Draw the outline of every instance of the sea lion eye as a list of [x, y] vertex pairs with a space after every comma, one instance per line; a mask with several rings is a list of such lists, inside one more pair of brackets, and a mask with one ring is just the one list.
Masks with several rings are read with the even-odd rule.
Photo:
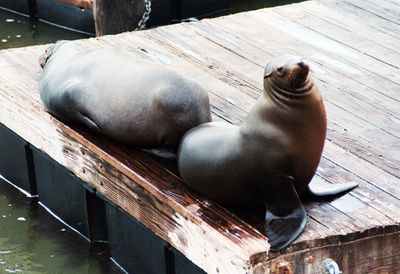
[[280, 67], [277, 67], [276, 71], [277, 71], [279, 75], [282, 75], [284, 71], [284, 67], [282, 66], [278, 66]]

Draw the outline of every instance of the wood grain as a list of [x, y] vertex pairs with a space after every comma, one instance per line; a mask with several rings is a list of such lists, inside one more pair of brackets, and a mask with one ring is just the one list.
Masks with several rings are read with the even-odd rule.
[[76, 126], [63, 124], [45, 111], [38, 95], [39, 67], [35, 61], [47, 46], [42, 46], [0, 51], [0, 122], [43, 151], [127, 212], [207, 272], [231, 273], [235, 272], [276, 273], [280, 262], [286, 261], [296, 273], [316, 273], [324, 259], [330, 257], [338, 262], [343, 273], [395, 273], [399, 271], [400, 252], [398, 245], [400, 213], [400, 99], [399, 19], [400, 7], [395, 1], [325, 0], [312, 1], [249, 12], [191, 23], [184, 23], [143, 31], [76, 41], [89, 49], [102, 47], [127, 49], [140, 58], [171, 67], [177, 71], [200, 82], [209, 92], [214, 120], [222, 120], [235, 124], [241, 123], [261, 92], [263, 69], [268, 60], [275, 56], [286, 53], [301, 55], [310, 63], [313, 77], [323, 96], [328, 116], [328, 134], [321, 162], [314, 180], [318, 183], [338, 183], [357, 182], [359, 187], [347, 194], [330, 201], [304, 201], [309, 220], [306, 229], [294, 243], [285, 250], [275, 253], [268, 252], [268, 241], [262, 234], [263, 229], [262, 212], [225, 208], [193, 192], [174, 174], [143, 152], [116, 144]]

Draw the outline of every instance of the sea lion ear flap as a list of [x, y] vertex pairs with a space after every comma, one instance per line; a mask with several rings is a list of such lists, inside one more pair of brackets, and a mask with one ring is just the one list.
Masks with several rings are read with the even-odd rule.
[[270, 187], [271, 195], [268, 195], [264, 201], [266, 209], [265, 222], [265, 231], [271, 245], [271, 251], [277, 251], [286, 247], [297, 238], [299, 234], [303, 231], [307, 221], [307, 216], [299, 198], [293, 185], [293, 179], [290, 177], [281, 176], [275, 177], [268, 184]]
[[264, 79], [265, 79], [271, 76], [271, 75], [274, 70], [274, 65], [273, 67], [271, 60], [266, 66], [264, 72]]

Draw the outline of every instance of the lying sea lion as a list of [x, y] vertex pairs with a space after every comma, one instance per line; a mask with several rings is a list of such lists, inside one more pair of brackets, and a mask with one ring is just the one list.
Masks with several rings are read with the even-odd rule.
[[[266, 234], [270, 241], [272, 250], [278, 250], [287, 246], [299, 235], [306, 225], [306, 213], [297, 195], [305, 190], [315, 173], [321, 157], [326, 134], [326, 113], [321, 95], [309, 76], [309, 66], [299, 58], [286, 55], [274, 59], [267, 64], [264, 74], [264, 91], [249, 113], [245, 122], [240, 126], [234, 126], [227, 123], [205, 123], [192, 129], [183, 136], [178, 152], [178, 168], [183, 180], [193, 188], [206, 196], [224, 204], [244, 205], [260, 199], [266, 206], [265, 226]], [[329, 190], [325, 189], [320, 193], [314, 191], [314, 195], [334, 195], [353, 188], [356, 184], [349, 184]]]
[[193, 81], [161, 65], [156, 65], [140, 61], [132, 54], [126, 51], [111, 49], [100, 49], [88, 51], [77, 43], [63, 41], [55, 44], [40, 58], [39, 62], [43, 69], [43, 74], [40, 83], [40, 95], [44, 104], [49, 111], [62, 120], [70, 122], [78, 122], [115, 140], [141, 147], [163, 147], [177, 150], [182, 135], [193, 127], [205, 122], [209, 122], [211, 118], [208, 94], [203, 88]]

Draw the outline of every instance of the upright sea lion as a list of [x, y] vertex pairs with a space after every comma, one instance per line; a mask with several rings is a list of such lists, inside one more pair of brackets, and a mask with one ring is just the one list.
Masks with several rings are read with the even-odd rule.
[[211, 120], [208, 93], [198, 84], [163, 66], [140, 61], [132, 54], [126, 51], [111, 49], [100, 49], [89, 51], [85, 49], [77, 43], [62, 41], [49, 48], [39, 61], [43, 69], [43, 74], [40, 84], [40, 95], [44, 104], [49, 111], [62, 120], [81, 123], [96, 131], [119, 141], [141, 147], [163, 147], [177, 150], [182, 135], [192, 127]]
[[[245, 122], [240, 126], [213, 122], [200, 125], [192, 129], [183, 136], [178, 152], [178, 169], [184, 181], [196, 190], [217, 201], [227, 204], [243, 205], [259, 200], [266, 205], [265, 225], [266, 234], [270, 241], [272, 250], [282, 249], [292, 242], [303, 230], [306, 223], [306, 214], [297, 194], [306, 189], [318, 166], [323, 148], [327, 126], [325, 109], [320, 93], [309, 76], [309, 66], [299, 58], [286, 55], [274, 59], [267, 64], [264, 74], [264, 91], [249, 113]], [[357, 185], [349, 184], [320, 194], [332, 195], [348, 190]]]

